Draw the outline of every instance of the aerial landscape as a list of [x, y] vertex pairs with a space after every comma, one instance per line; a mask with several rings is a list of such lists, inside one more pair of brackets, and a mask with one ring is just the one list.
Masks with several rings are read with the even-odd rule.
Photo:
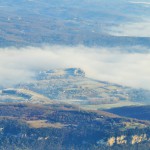
[[0, 150], [150, 150], [150, 45], [150, 0], [144, 0], [73, 0], [0, 0], [0, 104]]

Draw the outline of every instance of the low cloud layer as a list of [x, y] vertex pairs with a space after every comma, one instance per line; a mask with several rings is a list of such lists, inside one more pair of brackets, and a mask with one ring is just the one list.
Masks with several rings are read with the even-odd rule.
[[41, 48], [37, 48], [31, 47], [18, 49], [14, 48], [10, 48], [0, 49], [0, 85], [7, 86], [12, 86], [13, 84], [17, 84], [21, 82], [27, 82], [31, 81], [34, 76], [35, 72], [42, 70], [52, 69], [59, 68], [78, 67], [83, 69], [88, 77], [100, 80], [103, 80], [111, 82], [125, 85], [135, 87], [139, 87], [147, 89], [150, 89], [150, 68], [149, 70], [150, 62], [150, 54], [148, 53], [140, 54], [142, 53], [123, 53], [119, 50], [113, 52], [109, 49], [100, 48], [102, 49], [94, 48], [89, 48], [81, 46], [75, 47], [48, 46], [46, 46]]
[[147, 5], [145, 6], [150, 5], [150, 2], [146, 1], [148, 2], [144, 1], [130, 1], [130, 3], [134, 4], [138, 4]]
[[107, 32], [112, 35], [119, 36], [124, 36], [139, 37], [150, 37], [150, 20], [141, 20], [138, 22], [133, 22], [129, 23], [131, 22], [125, 24], [121, 24], [117, 26], [111, 27], [110, 30], [109, 28]]

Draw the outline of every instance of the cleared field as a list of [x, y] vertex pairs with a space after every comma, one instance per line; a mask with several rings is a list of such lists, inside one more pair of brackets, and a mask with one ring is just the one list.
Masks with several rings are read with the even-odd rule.
[[62, 127], [66, 126], [60, 123], [50, 123], [46, 120], [34, 120], [30, 121], [27, 121], [27, 123], [30, 127], [37, 128], [44, 128], [48, 127], [55, 128], [64, 128]]

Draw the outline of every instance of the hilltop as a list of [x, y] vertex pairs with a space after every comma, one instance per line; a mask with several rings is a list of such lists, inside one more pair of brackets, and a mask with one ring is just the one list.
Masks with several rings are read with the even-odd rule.
[[26, 83], [22, 83], [18, 84], [11, 88], [1, 89], [0, 92], [0, 102], [17, 102], [35, 103], [50, 104], [54, 102], [60, 103], [66, 103], [79, 105], [87, 109], [95, 109], [119, 106], [142, 104], [146, 103], [147, 104], [149, 103], [149, 99], [150, 91], [142, 89], [137, 89], [108, 82], [95, 80], [87, 77], [85, 72], [79, 68], [67, 68], [65, 69], [56, 69], [41, 71], [35, 74], [33, 81]]
[[150, 91], [142, 89], [136, 89], [104, 81], [100, 81], [89, 78], [88, 78], [86, 74], [82, 69], [78, 68], [67, 68], [65, 69], [56, 69], [44, 71], [41, 71], [35, 75], [35, 78], [33, 82], [16, 85], [16, 88], [20, 89], [27, 89], [35, 92], [45, 96], [46, 97], [52, 100], [64, 101], [64, 102], [83, 105], [90, 105], [107, 104], [111, 104], [123, 102], [135, 102], [148, 103], [149, 99]]

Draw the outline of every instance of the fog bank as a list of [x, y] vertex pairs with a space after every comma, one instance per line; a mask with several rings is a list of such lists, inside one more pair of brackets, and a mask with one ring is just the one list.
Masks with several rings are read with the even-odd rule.
[[150, 62], [150, 53], [122, 53], [120, 50], [112, 51], [110, 49], [102, 48], [90, 48], [82, 46], [73, 47], [51, 46], [44, 46], [40, 48], [28, 47], [19, 49], [15, 48], [10, 48], [0, 49], [0, 85], [7, 86], [11, 86], [18, 83], [23, 82], [27, 82], [31, 81], [37, 71], [51, 69], [59, 68], [78, 67], [82, 69], [86, 72], [86, 76], [94, 79], [103, 80], [111, 82], [125, 85], [135, 87], [139, 87], [143, 88], [150, 89], [150, 68], [149, 70]]

